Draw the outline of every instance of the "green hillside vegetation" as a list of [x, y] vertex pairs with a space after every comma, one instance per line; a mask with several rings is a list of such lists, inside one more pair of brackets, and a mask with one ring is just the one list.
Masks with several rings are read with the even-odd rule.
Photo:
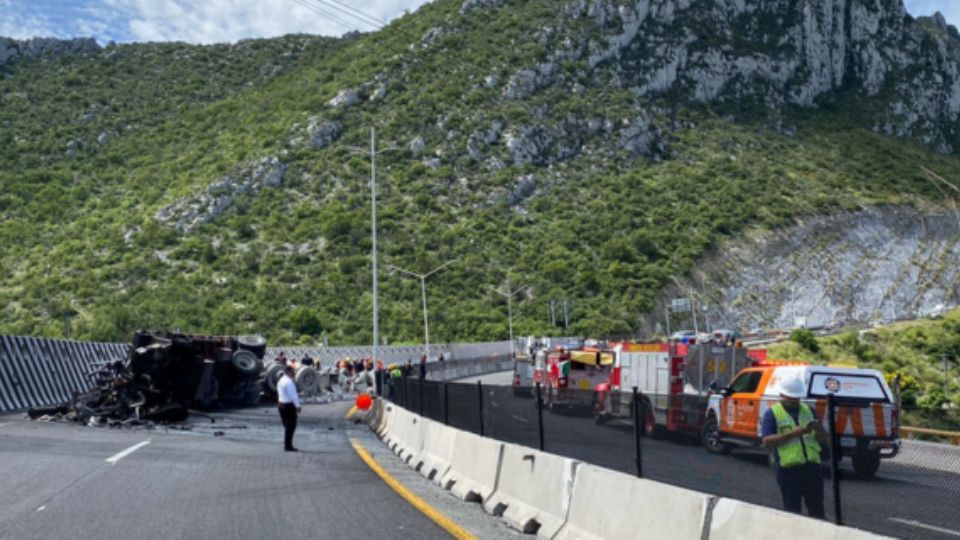
[[[897, 323], [861, 333], [854, 331], [827, 337], [815, 338], [815, 347], [798, 332], [791, 341], [770, 346], [769, 353], [772, 358], [802, 360], [820, 364], [838, 364], [874, 368], [883, 371], [889, 381], [899, 374], [901, 381], [903, 407], [912, 411], [911, 424], [960, 430], [960, 344], [960, 308], [940, 318]], [[943, 370], [943, 359], [947, 360], [947, 372]]]
[[[869, 131], [848, 111], [855, 99], [842, 96], [818, 109], [771, 114], [750, 107], [705, 108], [638, 99], [598, 78], [586, 80], [579, 95], [551, 87], [514, 102], [481, 83], [487, 74], [506, 79], [520, 67], [532, 65], [546, 52], [531, 36], [553, 18], [553, 2], [537, 1], [462, 18], [457, 1], [439, 0], [375, 33], [336, 40], [296, 36], [206, 48], [173, 43], [111, 46], [99, 56], [30, 60], [0, 69], [0, 333], [61, 337], [69, 317], [75, 338], [125, 341], [135, 328], [148, 327], [221, 334], [264, 333], [273, 344], [314, 343], [327, 336], [332, 344], [369, 342], [371, 306], [369, 160], [363, 152], [374, 126], [384, 147], [402, 147], [420, 135], [428, 145], [425, 157], [406, 150], [385, 151], [379, 161], [382, 332], [391, 343], [419, 341], [421, 334], [419, 283], [388, 271], [387, 264], [424, 272], [452, 258], [457, 262], [429, 280], [431, 339], [441, 342], [507, 338], [506, 304], [490, 287], [530, 284], [530, 293], [513, 304], [516, 334], [618, 335], [631, 332], [671, 276], [685, 275], [705, 252], [742, 233], [788, 226], [797, 216], [856, 209], [869, 204], [934, 205], [938, 194], [919, 172], [921, 163], [948, 178], [960, 177], [960, 160]], [[612, 149], [602, 133], [583, 135], [583, 150], [575, 157], [549, 164], [511, 164], [494, 171], [466, 156], [468, 135], [497, 121], [513, 127], [600, 117], [617, 121], [634, 117], [644, 111], [662, 130], [666, 151], [648, 158]], [[238, 198], [224, 216], [185, 235], [153, 217], [157, 211], [268, 155], [288, 165], [282, 187]], [[342, 124], [344, 133], [329, 147], [318, 151], [296, 142], [313, 116]], [[380, 80], [387, 91], [382, 101], [365, 99], [353, 107], [332, 108], [326, 103], [340, 92]], [[570, 329], [550, 326], [548, 302], [565, 298], [573, 303]], [[518, 202], [510, 199], [520, 176], [534, 176], [536, 193]], [[456, 29], [423, 48], [420, 36], [445, 21]], [[771, 127], [777, 121], [797, 127], [794, 136], [782, 135]], [[584, 66], [573, 63], [561, 67], [575, 76]], [[440, 159], [435, 169], [424, 164], [424, 157]], [[102, 146], [95, 141], [105, 131], [111, 140]], [[69, 156], [68, 141], [82, 141]]]

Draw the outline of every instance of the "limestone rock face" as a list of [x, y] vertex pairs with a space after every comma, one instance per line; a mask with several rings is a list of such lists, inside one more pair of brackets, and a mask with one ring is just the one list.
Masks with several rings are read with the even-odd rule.
[[474, 10], [498, 7], [503, 4], [503, 0], [465, 0], [461, 6], [460, 13], [462, 15], [466, 14]]
[[328, 101], [328, 107], [337, 108], [348, 107], [357, 104], [360, 100], [360, 96], [358, 91], [354, 89], [347, 89], [339, 92], [335, 97]]
[[173, 227], [182, 233], [191, 233], [200, 225], [214, 221], [228, 209], [238, 197], [250, 194], [254, 196], [265, 188], [275, 188], [281, 185], [287, 166], [276, 157], [267, 157], [245, 164], [236, 175], [229, 175], [208, 186], [195, 195], [178, 200], [158, 210], [154, 215], [155, 220]]
[[26, 40], [17, 40], [0, 36], [0, 66], [27, 58], [50, 57], [69, 55], [86, 55], [100, 52], [101, 48], [92, 37], [65, 40], [50, 38], [33, 38]]
[[[946, 154], [955, 150], [960, 114], [960, 34], [939, 15], [914, 19], [906, 12], [901, 0], [714, 0], [708, 3], [691, 0], [573, 0], [558, 10], [558, 26], [536, 36], [551, 52], [513, 73], [502, 92], [507, 99], [520, 99], [553, 84], [569, 84], [557, 66], [568, 60], [585, 65], [596, 82], [628, 89], [638, 96], [655, 99], [666, 94], [682, 101], [706, 103], [751, 101], [780, 110], [789, 106], [814, 107], [839, 92], [852, 92], [854, 97], [871, 98], [882, 97], [873, 130], [916, 140]], [[467, 0], [463, 9], [485, 3]]]
[[312, 117], [308, 120], [307, 133], [309, 138], [308, 141], [309, 146], [314, 149], [322, 149], [332, 144], [340, 135], [342, 131], [342, 127], [337, 122], [329, 121], [321, 121], [319, 117]]
[[[751, 239], [740, 238], [700, 263], [696, 272], [679, 290], [696, 290], [714, 328], [791, 328], [796, 326], [821, 327], [855, 322], [888, 321], [923, 317], [949, 304], [960, 284], [960, 221], [954, 213], [931, 214], [907, 207], [876, 207], [861, 211], [807, 219], [794, 227]], [[672, 287], [663, 294], [661, 304], [679, 293]], [[653, 328], [655, 316], [649, 321]]]

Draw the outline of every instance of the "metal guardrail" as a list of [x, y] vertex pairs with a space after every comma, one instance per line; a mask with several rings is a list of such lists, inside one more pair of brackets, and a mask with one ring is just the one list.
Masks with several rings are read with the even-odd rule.
[[924, 428], [906, 427], [900, 427], [900, 431], [907, 436], [908, 439], [914, 439], [916, 435], [924, 435], [950, 439], [952, 446], [960, 446], [960, 432], [954, 432], [942, 430]]

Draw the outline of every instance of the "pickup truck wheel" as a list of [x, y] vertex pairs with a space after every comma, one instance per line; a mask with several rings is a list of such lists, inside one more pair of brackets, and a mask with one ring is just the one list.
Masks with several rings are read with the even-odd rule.
[[873, 477], [879, 469], [880, 463], [880, 454], [879, 450], [865, 450], [855, 452], [852, 457], [853, 466], [856, 473], [859, 478], [868, 479]]
[[731, 449], [729, 445], [725, 443], [721, 439], [717, 420], [714, 415], [710, 415], [707, 419], [701, 431], [701, 440], [704, 447], [710, 452], [716, 454], [725, 454], [729, 453]]

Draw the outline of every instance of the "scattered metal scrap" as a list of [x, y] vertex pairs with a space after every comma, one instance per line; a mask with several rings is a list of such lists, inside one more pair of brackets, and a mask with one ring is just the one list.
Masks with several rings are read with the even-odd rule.
[[101, 363], [89, 376], [94, 383], [88, 392], [75, 394], [69, 402], [54, 406], [31, 409], [28, 413], [31, 419], [60, 419], [95, 425], [119, 426], [144, 423], [172, 423], [185, 421], [191, 409], [255, 405], [260, 401], [266, 340], [259, 336], [243, 336], [239, 337], [186, 335], [178, 333], [138, 331], [134, 335], [127, 359]]

